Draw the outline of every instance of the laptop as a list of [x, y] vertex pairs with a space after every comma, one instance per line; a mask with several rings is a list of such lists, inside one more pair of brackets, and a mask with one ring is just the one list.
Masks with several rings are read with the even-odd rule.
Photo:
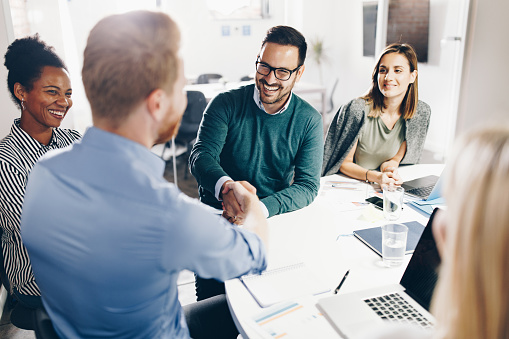
[[405, 193], [415, 197], [420, 198], [426, 200], [432, 200], [441, 197], [441, 181], [440, 177], [433, 175], [419, 178], [406, 182], [404, 182], [401, 186], [405, 189]]
[[409, 263], [399, 284], [388, 285], [346, 294], [330, 296], [319, 300], [316, 307], [323, 313], [339, 334], [347, 338], [354, 338], [372, 326], [389, 322], [409, 323], [425, 328], [433, 327], [434, 317], [428, 312], [432, 295], [438, 278], [437, 270], [440, 263], [440, 257], [432, 233], [431, 227], [434, 217], [439, 209], [435, 208], [422, 234]]

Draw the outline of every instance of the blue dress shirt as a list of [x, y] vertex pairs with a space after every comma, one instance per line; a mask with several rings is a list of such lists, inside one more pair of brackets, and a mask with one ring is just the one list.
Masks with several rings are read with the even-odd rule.
[[176, 281], [181, 270], [188, 269], [205, 278], [215, 278], [222, 281], [248, 273], [258, 273], [266, 267], [263, 243], [255, 234], [232, 226], [222, 218], [212, 214], [197, 201], [186, 196], [163, 178], [164, 162], [141, 145], [120, 136], [93, 127], [88, 129], [81, 141], [65, 149], [50, 152], [37, 163], [30, 175], [24, 201], [21, 224], [22, 238], [28, 250], [37, 282], [41, 290], [43, 302], [59, 335], [68, 338], [190, 338], [178, 296]]

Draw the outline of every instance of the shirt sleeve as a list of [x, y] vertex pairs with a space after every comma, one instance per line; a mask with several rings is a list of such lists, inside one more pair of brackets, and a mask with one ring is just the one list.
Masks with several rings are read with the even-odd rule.
[[3, 230], [11, 234], [14, 232], [19, 232], [20, 220], [27, 177], [21, 173], [12, 166], [2, 161], [0, 164], [0, 223]]
[[221, 189], [223, 185], [226, 181], [232, 180], [233, 181], [229, 176], [222, 176], [217, 182], [215, 186], [215, 196], [218, 201], [221, 201], [220, 197]]
[[[172, 225], [177, 225], [166, 234], [165, 256], [168, 263], [177, 260], [181, 269], [187, 269], [196, 273], [203, 278], [214, 278], [223, 281], [234, 278], [250, 273], [259, 273], [266, 268], [265, 246], [257, 235], [251, 232], [230, 224], [222, 217], [210, 214], [202, 204], [181, 194], [182, 199], [171, 207], [173, 219]], [[175, 223], [175, 217], [180, 219]], [[175, 253], [179, 254], [176, 260]]]
[[270, 216], [292, 211], [302, 208], [310, 204], [314, 199], [318, 192], [320, 184], [320, 175], [323, 158], [323, 130], [321, 116], [313, 120], [303, 138], [302, 144], [295, 158], [295, 171], [293, 183], [287, 188], [261, 199], [267, 208]]
[[216, 194], [216, 185], [222, 176], [229, 176], [220, 165], [220, 154], [223, 149], [228, 131], [228, 112], [232, 109], [225, 95], [220, 94], [214, 98], [206, 109], [199, 129], [196, 142], [192, 149], [189, 161], [191, 171], [200, 186], [204, 188], [217, 198]]

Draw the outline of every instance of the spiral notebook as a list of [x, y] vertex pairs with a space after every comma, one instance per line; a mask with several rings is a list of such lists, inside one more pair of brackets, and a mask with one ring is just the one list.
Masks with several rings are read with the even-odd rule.
[[282, 301], [306, 295], [314, 295], [324, 293], [330, 291], [330, 288], [317, 278], [317, 276], [303, 263], [295, 264], [266, 271], [261, 274], [242, 276], [240, 279], [261, 307], [266, 307]]

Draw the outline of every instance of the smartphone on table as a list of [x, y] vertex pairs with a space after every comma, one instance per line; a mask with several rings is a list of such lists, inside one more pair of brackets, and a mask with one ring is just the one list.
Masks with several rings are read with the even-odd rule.
[[366, 198], [365, 201], [370, 203], [374, 205], [377, 208], [381, 210], [383, 210], [383, 199], [379, 197], [375, 196], [371, 196], [373, 197]]

